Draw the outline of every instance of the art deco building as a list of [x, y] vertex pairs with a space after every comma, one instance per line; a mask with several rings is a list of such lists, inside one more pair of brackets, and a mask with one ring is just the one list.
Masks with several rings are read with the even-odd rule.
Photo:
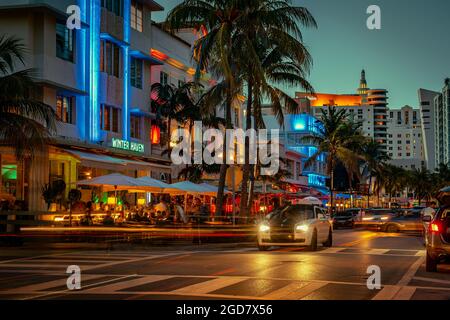
[[[27, 48], [26, 67], [37, 69], [39, 89], [34, 94], [39, 99], [54, 108], [58, 117], [57, 132], [47, 153], [41, 154], [33, 161], [17, 162], [12, 149], [0, 146], [1, 186], [0, 194], [12, 196], [27, 203], [30, 210], [46, 209], [41, 193], [42, 186], [52, 180], [63, 179], [67, 185], [66, 192], [75, 187], [77, 181], [114, 172], [119, 172], [134, 177], [148, 175], [161, 180], [170, 181], [172, 169], [170, 159], [161, 155], [160, 132], [154, 125], [155, 113], [151, 106], [151, 84], [157, 82], [170, 83], [176, 86], [191, 80], [195, 66], [191, 62], [191, 43], [183, 38], [167, 33], [152, 22], [152, 12], [163, 10], [162, 6], [151, 0], [47, 0], [37, 1], [27, 0], [0, 0], [0, 33], [20, 38]], [[67, 29], [66, 22], [68, 18], [67, 7], [76, 4], [81, 8], [81, 29]], [[83, 190], [83, 201], [90, 200], [90, 190]], [[209, 79], [204, 79], [205, 87], [209, 85]]]

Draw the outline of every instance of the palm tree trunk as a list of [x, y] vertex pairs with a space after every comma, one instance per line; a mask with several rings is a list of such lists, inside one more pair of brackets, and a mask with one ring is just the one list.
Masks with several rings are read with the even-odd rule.
[[[249, 137], [246, 136], [245, 141], [245, 162], [243, 168], [243, 175], [241, 189], [240, 214], [242, 216], [249, 216], [248, 199], [248, 183], [250, 175], [250, 158], [249, 154], [250, 144]], [[248, 95], [246, 113], [246, 130], [250, 129], [252, 125], [252, 100], [253, 98], [252, 93], [253, 87], [251, 78], [248, 83]]]
[[[226, 177], [228, 166], [226, 163], [226, 151], [227, 141], [225, 133], [224, 138], [222, 157], [223, 162], [220, 168], [219, 183], [217, 196], [216, 211], [216, 216], [222, 216], [223, 212], [224, 194], [225, 185], [226, 181]], [[232, 97], [231, 90], [229, 87], [227, 90], [227, 97], [225, 114], [226, 120], [226, 129], [232, 129], [231, 117], [232, 101]]]
[[330, 212], [333, 212], [334, 204], [334, 165], [332, 162], [331, 166], [330, 177]]
[[369, 175], [369, 184], [368, 188], [367, 201], [367, 206], [369, 209], [370, 205], [370, 197], [371, 191], [372, 179], [372, 175]]
[[167, 144], [167, 148], [169, 157], [170, 159], [170, 152], [169, 154], [171, 139], [171, 119], [172, 118], [168, 117], [167, 129], [168, 139]]

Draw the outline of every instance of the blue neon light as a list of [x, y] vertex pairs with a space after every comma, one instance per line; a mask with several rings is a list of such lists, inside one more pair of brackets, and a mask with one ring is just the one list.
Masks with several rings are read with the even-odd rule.
[[[124, 65], [123, 76], [124, 94], [122, 115], [123, 123], [123, 139], [128, 140], [130, 135], [129, 128], [129, 111], [130, 91], [131, 93], [130, 86], [131, 86], [130, 79], [129, 68], [130, 62], [129, 49], [128, 45], [122, 46], [123, 52], [123, 57]], [[130, 20], [131, 0], [124, 0], [124, 39], [125, 43], [129, 43], [130, 39]]]
[[308, 178], [308, 185], [312, 186], [316, 186], [325, 187], [326, 185], [326, 177], [325, 177], [321, 175], [310, 173], [307, 174]]
[[90, 132], [89, 133], [90, 140], [94, 142], [100, 140], [99, 115], [99, 102], [98, 97], [100, 69], [100, 19], [101, 13], [100, 4], [100, 0], [91, 0], [90, 13], [90, 74], [89, 78], [90, 82], [90, 102], [89, 125]]
[[291, 120], [291, 124], [294, 131], [303, 131], [311, 133], [319, 133], [319, 124], [316, 118], [308, 114], [299, 114], [297, 115], [292, 115]]
[[[83, 28], [77, 32], [77, 48], [80, 48], [79, 53], [77, 56], [77, 87], [84, 91], [88, 92], [88, 86], [89, 80], [86, 76], [88, 67], [87, 62], [88, 57], [87, 56], [86, 46], [87, 42], [87, 30]], [[83, 140], [87, 139], [86, 138], [86, 118], [88, 99], [86, 96], [78, 96], [77, 99], [77, 122], [76, 120], [79, 137]], [[78, 4], [79, 4], [81, 12], [81, 19], [84, 24], [87, 20], [86, 11], [87, 5], [87, 0], [79, 0]]]

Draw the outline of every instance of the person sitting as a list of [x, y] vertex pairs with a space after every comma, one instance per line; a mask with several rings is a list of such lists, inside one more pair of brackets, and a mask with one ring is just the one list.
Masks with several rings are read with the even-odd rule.
[[103, 225], [108, 226], [114, 226], [114, 218], [112, 216], [110, 211], [108, 211], [104, 219], [103, 220]]

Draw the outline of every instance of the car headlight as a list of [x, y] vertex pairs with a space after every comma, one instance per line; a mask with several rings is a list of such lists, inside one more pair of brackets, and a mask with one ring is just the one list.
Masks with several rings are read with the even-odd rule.
[[268, 232], [270, 229], [271, 228], [267, 225], [260, 225], [259, 227], [259, 231], [262, 232]]
[[366, 217], [361, 220], [365, 221], [369, 221], [375, 219], [372, 217]]
[[381, 220], [388, 220], [390, 218], [388, 217], [381, 217]]
[[309, 226], [307, 225], [297, 225], [296, 228], [297, 231], [301, 231], [306, 232], [308, 230]]

